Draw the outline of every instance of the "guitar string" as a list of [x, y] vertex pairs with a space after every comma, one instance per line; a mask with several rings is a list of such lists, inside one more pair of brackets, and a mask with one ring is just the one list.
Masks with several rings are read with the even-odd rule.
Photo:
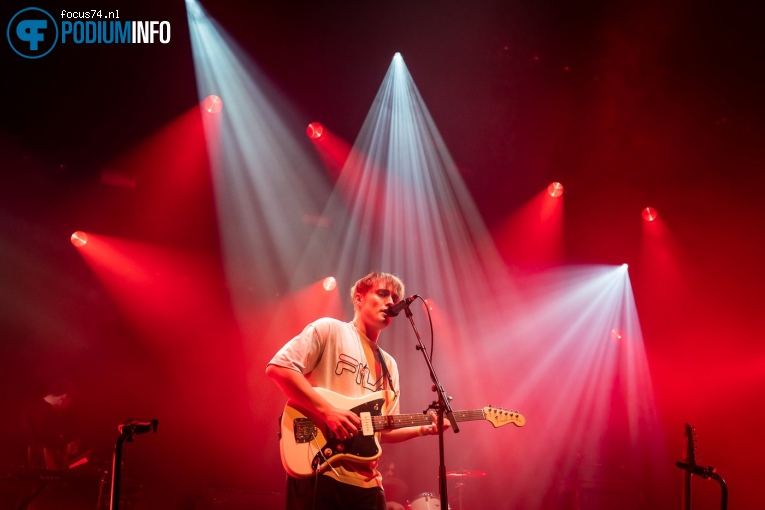
[[[371, 417], [376, 430], [385, 429], [391, 423], [400, 427], [429, 424], [431, 421], [428, 415], [383, 415]], [[485, 414], [483, 410], [469, 411], [454, 411], [455, 416], [469, 420], [481, 419], [485, 418]]]
[[[400, 427], [428, 424], [430, 423], [428, 415], [381, 415], [372, 417], [373, 427], [377, 430], [388, 428], [390, 424], [396, 425]], [[480, 409], [477, 410], [454, 411], [455, 418], [469, 420], [490, 419], [485, 410]], [[498, 410], [493, 411], [495, 416], [497, 414], [506, 416], [513, 422], [521, 416], [517, 411]]]

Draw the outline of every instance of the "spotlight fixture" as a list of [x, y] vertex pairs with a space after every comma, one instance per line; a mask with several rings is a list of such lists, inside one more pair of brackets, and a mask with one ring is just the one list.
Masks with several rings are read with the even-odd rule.
[[556, 198], [562, 196], [564, 190], [563, 185], [559, 182], [552, 182], [547, 188], [548, 193], [551, 197]]
[[222, 110], [223, 106], [221, 98], [215, 95], [208, 95], [203, 101], [203, 109], [208, 113], [213, 114], [217, 114]]
[[307, 126], [306, 131], [307, 136], [312, 140], [317, 140], [321, 139], [324, 133], [324, 129], [323, 125], [318, 122], [312, 122]]
[[322, 284], [324, 289], [329, 292], [335, 289], [337, 285], [336, 279], [334, 277], [330, 276], [324, 279]]
[[642, 218], [647, 222], [652, 222], [658, 219], [658, 214], [657, 210], [652, 207], [646, 207], [642, 212]]
[[82, 247], [87, 244], [88, 240], [87, 234], [81, 231], [76, 231], [71, 235], [70, 239], [73, 245], [78, 248]]

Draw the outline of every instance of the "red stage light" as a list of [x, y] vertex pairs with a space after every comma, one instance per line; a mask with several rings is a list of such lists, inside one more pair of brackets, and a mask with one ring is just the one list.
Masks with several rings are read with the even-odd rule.
[[624, 336], [621, 330], [615, 328], [611, 330], [610, 335], [613, 340], [618, 341], [625, 337]]
[[87, 244], [88, 240], [87, 234], [81, 231], [76, 231], [71, 235], [70, 239], [73, 245], [79, 248]]
[[323, 288], [327, 291], [331, 291], [335, 289], [337, 285], [336, 279], [335, 278], [330, 276], [330, 277], [325, 278], [323, 281]]
[[214, 95], [209, 95], [204, 99], [203, 104], [203, 109], [207, 112], [211, 114], [216, 114], [221, 111], [223, 106], [222, 101], [218, 96]]
[[547, 191], [551, 197], [556, 198], [562, 196], [564, 190], [563, 185], [559, 182], [553, 182], [548, 186]]
[[317, 122], [313, 122], [308, 125], [306, 129], [306, 133], [309, 138], [313, 140], [319, 140], [323, 136], [324, 132], [323, 125]]
[[657, 210], [651, 207], [646, 207], [642, 212], [642, 217], [645, 221], [649, 222], [653, 222], [654, 221], [658, 218], [658, 214]]

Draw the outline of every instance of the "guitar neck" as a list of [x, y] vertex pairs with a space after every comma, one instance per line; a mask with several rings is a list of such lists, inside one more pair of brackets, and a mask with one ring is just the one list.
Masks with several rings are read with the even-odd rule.
[[[432, 418], [426, 414], [407, 414], [405, 415], [388, 415], [374, 416], [373, 421], [374, 431], [389, 429], [395, 429], [414, 426], [428, 425], [432, 424]], [[455, 411], [453, 412], [455, 420], [459, 422], [481, 420], [485, 419], [485, 415], [482, 409], [475, 410]]]

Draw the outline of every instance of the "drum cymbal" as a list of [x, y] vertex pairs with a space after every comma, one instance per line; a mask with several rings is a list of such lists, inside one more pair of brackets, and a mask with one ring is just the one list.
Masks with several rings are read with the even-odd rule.
[[448, 471], [445, 475], [449, 478], [477, 478], [486, 476], [486, 472], [482, 471], [470, 470], [458, 470], [456, 471]]

